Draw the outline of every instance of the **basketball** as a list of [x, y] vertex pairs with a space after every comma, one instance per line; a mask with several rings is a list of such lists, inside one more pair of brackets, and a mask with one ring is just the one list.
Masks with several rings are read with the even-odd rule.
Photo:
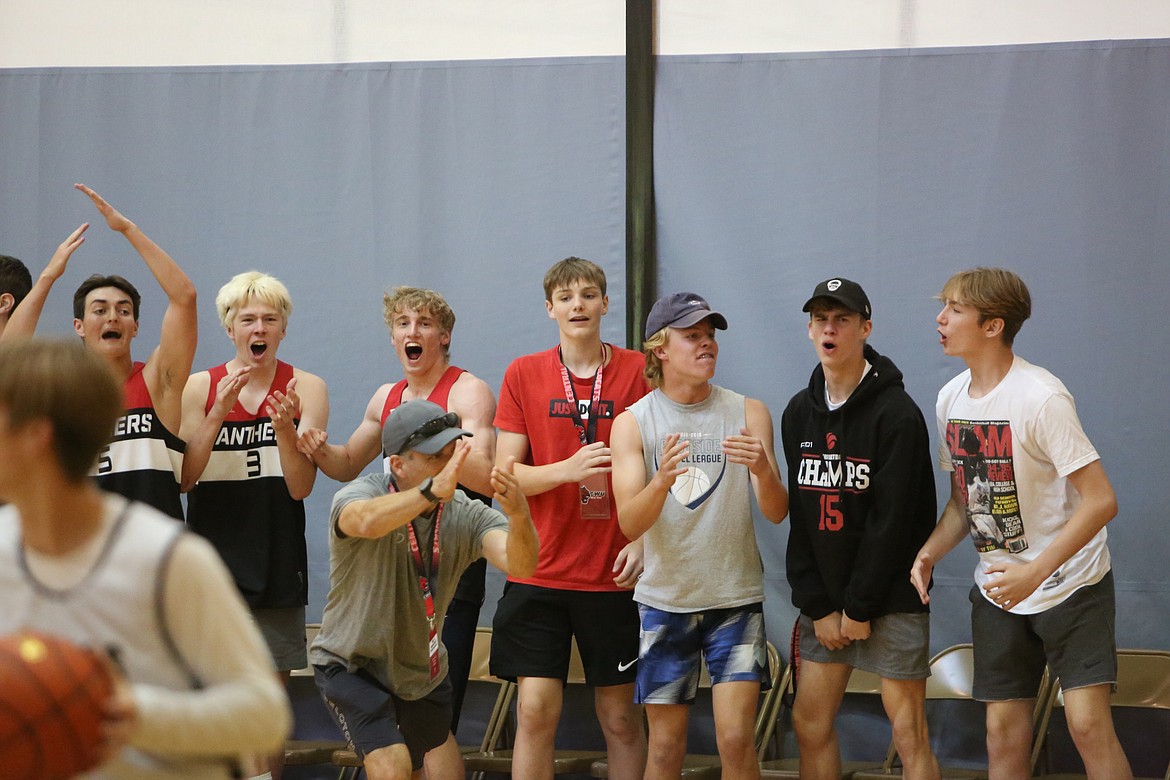
[[94, 767], [102, 759], [100, 727], [104, 705], [112, 691], [112, 681], [102, 658], [95, 652], [54, 636], [31, 632], [23, 632], [0, 638], [0, 760], [3, 776], [31, 780], [52, 780], [68, 778]]
[[672, 494], [680, 503], [687, 505], [699, 498], [710, 488], [710, 479], [706, 473], [697, 467], [688, 467], [686, 472], [677, 477], [671, 489]]

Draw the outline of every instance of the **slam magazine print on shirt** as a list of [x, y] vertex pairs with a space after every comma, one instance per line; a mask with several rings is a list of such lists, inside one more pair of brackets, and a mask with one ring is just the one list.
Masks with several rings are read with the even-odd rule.
[[1010, 424], [1005, 421], [971, 421], [949, 418], [946, 429], [946, 439], [954, 467], [954, 478], [964, 498], [970, 536], [980, 553], [1001, 549], [1014, 553], [1022, 552], [1029, 548], [1021, 516], [1012, 456], [1013, 444]]
[[[713, 494], [726, 473], [727, 464], [722, 448], [722, 438], [715, 434], [693, 433], [682, 433], [681, 440], [689, 443], [689, 454], [679, 463], [680, 467], [686, 467], [687, 471], [677, 477], [670, 490], [671, 495], [680, 503], [692, 510], [696, 509]], [[655, 467], [660, 464], [666, 441], [666, 437], [660, 437], [657, 443], [655, 455]]]

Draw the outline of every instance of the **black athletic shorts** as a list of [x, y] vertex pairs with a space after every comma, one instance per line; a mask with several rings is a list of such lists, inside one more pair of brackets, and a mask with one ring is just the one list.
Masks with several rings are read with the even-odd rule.
[[571, 653], [571, 638], [576, 638], [588, 685], [599, 686], [631, 684], [636, 680], [636, 662], [639, 652], [639, 615], [631, 591], [603, 592], [565, 590], [508, 582], [498, 603], [494, 618], [490, 666], [492, 674], [503, 679], [515, 680], [519, 677], [567, 678]]
[[450, 733], [452, 688], [447, 677], [437, 687], [420, 700], [405, 700], [392, 693], [372, 675], [363, 670], [350, 673], [339, 663], [324, 666], [314, 666], [315, 681], [331, 713], [351, 747], [362, 759], [369, 752], [396, 744], [405, 744], [410, 754], [413, 771], [422, 769], [425, 753], [445, 743]]

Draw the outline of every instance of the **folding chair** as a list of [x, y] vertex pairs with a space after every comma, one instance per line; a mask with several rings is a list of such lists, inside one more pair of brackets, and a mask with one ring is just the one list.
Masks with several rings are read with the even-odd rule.
[[757, 760], [762, 762], [774, 756], [779, 750], [778, 732], [777, 728], [785, 706], [785, 695], [790, 685], [793, 672], [792, 667], [785, 663], [774, 646], [768, 641], [768, 652], [771, 688], [762, 698], [755, 729], [755, 742], [757, 749]]
[[[314, 740], [290, 739], [285, 742], [284, 753], [284, 766], [326, 765], [331, 763], [333, 751], [347, 748], [347, 743], [340, 736], [334, 739]], [[310, 646], [320, 630], [320, 624], [306, 624], [306, 647]], [[313, 670], [311, 665], [290, 672], [292, 678], [313, 678]]]
[[[775, 647], [769, 641], [766, 646], [767, 652], [770, 688], [762, 693], [754, 727], [754, 743], [758, 760], [765, 755], [774, 736], [776, 722], [783, 704], [783, 693], [787, 685], [789, 670], [780, 657]], [[721, 773], [719, 755], [687, 754], [684, 758], [682, 777], [692, 780], [718, 779]], [[608, 763], [604, 759], [593, 763], [590, 772], [593, 778], [608, 778]], [[700, 688], [710, 688], [711, 682], [704, 663], [701, 668], [699, 684]]]
[[[760, 775], [762, 779], [773, 779], [796, 780], [799, 776], [799, 757], [762, 760], [760, 764], [761, 770]], [[880, 695], [880, 679], [877, 675], [861, 670], [854, 669], [847, 684], [846, 694]], [[855, 772], [880, 768], [880, 762], [875, 759], [871, 761], [843, 761], [840, 776], [842, 780], [849, 780]]]
[[[1112, 707], [1117, 708], [1130, 708], [1166, 711], [1170, 710], [1170, 651], [1123, 649], [1117, 653], [1118, 668], [1117, 689], [1112, 698]], [[1042, 774], [1049, 780], [1082, 780], [1087, 775], [1074, 773]], [[1064, 707], [1063, 691], [1054, 690], [1054, 707]], [[1146, 740], [1146, 744], [1161, 745], [1164, 749], [1168, 742], [1163, 732], [1160, 739]], [[1042, 737], [1050, 737], [1050, 723], [1046, 717]], [[1170, 758], [1168, 761], [1162, 780], [1170, 780]], [[1118, 732], [1124, 738], [1125, 734]]]
[[[944, 649], [930, 661], [931, 675], [927, 680], [925, 693], [929, 717], [930, 702], [948, 701], [972, 701], [973, 657], [971, 644], [965, 643]], [[1032, 722], [1032, 750], [1031, 769], [1035, 771], [1038, 755], [1039, 737], [1051, 707], [1054, 694], [1048, 672], [1045, 670], [1038, 688]], [[855, 772], [852, 780], [879, 780], [885, 778], [902, 776], [903, 771], [892, 739], [885, 760], [879, 770]], [[941, 777], [950, 780], [981, 780], [988, 775], [986, 767], [964, 767], [940, 765]], [[936, 718], [931, 731], [941, 727], [941, 720]]]
[[[485, 660], [479, 673], [486, 675], [486, 679], [497, 680], [501, 685], [491, 722], [478, 751], [464, 752], [463, 756], [466, 771], [471, 772], [473, 780], [479, 780], [487, 772], [511, 774], [513, 755], [511, 736], [508, 732], [511, 725], [511, 703], [518, 689], [517, 685], [491, 676]], [[553, 775], [581, 773], [588, 773], [592, 764], [606, 756], [606, 751], [565, 749], [555, 749], [553, 759]], [[585, 685], [585, 676], [580, 656], [574, 641], [572, 650], [566, 685]], [[477, 674], [476, 665], [473, 661], [472, 675]], [[490, 629], [481, 628], [480, 632], [487, 631], [490, 638]], [[481, 636], [477, 632], [477, 648]]]

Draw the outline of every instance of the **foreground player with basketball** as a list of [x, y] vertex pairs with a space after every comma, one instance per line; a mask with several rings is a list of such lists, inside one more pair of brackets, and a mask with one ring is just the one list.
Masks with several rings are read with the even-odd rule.
[[779, 524], [788, 512], [788, 498], [774, 456], [772, 415], [763, 403], [712, 384], [719, 352], [714, 330], [727, 328], [726, 318], [695, 293], [682, 292], [662, 297], [652, 306], [645, 329], [646, 378], [655, 389], [618, 417], [613, 426], [613, 481], [620, 525], [627, 538], [645, 540], [645, 569], [634, 591], [641, 618], [641, 642], [637, 679], [637, 701], [646, 705], [650, 745], [645, 778], [679, 778], [686, 750], [687, 722], [699, 679], [700, 655], [705, 656], [711, 680], [715, 730], [724, 779], [759, 777], [753, 734], [755, 712], [762, 682], [769, 678], [763, 617], [763, 572], [754, 530], [750, 496], [754, 494], [764, 518]]
[[641, 544], [622, 537], [611, 497], [609, 436], [614, 417], [646, 393], [641, 354], [602, 342], [601, 321], [608, 310], [605, 272], [592, 261], [572, 257], [556, 262], [543, 278], [547, 316], [558, 324], [558, 346], [515, 359], [505, 372], [496, 419], [498, 430], [497, 465], [514, 460], [516, 477], [529, 500], [542, 547], [536, 572], [528, 577], [509, 577], [495, 614], [491, 658], [492, 674], [518, 682], [518, 720], [513, 761], [514, 776], [537, 780], [553, 776], [553, 750], [574, 639], [579, 648], [587, 683], [594, 688], [595, 711], [606, 741], [610, 777], [620, 780], [641, 776], [645, 763], [646, 742], [641, 714], [633, 702], [638, 622], [630, 590], [641, 568]]
[[798, 626], [800, 671], [792, 717], [799, 748], [801, 777], [808, 780], [840, 778], [841, 763], [835, 720], [853, 668], [864, 669], [881, 677], [881, 694], [907, 780], [931, 780], [940, 774], [930, 746], [925, 715], [925, 686], [929, 671], [929, 613], [904, 573], [935, 526], [936, 508], [928, 430], [923, 415], [903, 386], [901, 370], [867, 343], [872, 330], [870, 301], [859, 284], [838, 277], [819, 283], [802, 309], [809, 313], [808, 334], [819, 360], [807, 386], [791, 399], [782, 417], [781, 434], [792, 493], [786, 567], [794, 605], [800, 610]]
[[79, 644], [112, 649], [129, 683], [111, 703], [107, 717], [112, 755], [95, 776], [99, 778], [229, 778], [239, 755], [272, 751], [281, 745], [291, 726], [291, 712], [260, 637], [223, 564], [210, 545], [155, 509], [100, 490], [87, 475], [122, 411], [121, 386], [100, 358], [72, 343], [29, 339], [0, 345], [0, 498], [12, 503], [0, 509], [0, 588], [6, 603], [0, 614], [0, 634], [29, 629], [57, 634]]
[[451, 686], [441, 637], [445, 612], [459, 577], [470, 562], [483, 557], [510, 576], [530, 576], [536, 567], [539, 545], [526, 500], [508, 463], [491, 471], [491, 485], [503, 514], [455, 489], [471, 450], [456, 415], [425, 399], [415, 399], [398, 406], [388, 417], [380, 440], [389, 457], [389, 473], [362, 476], [336, 493], [330, 516], [330, 586], [320, 631], [310, 651], [318, 688], [349, 742], [362, 758], [368, 780], [403, 780], [422, 777], [425, 756], [427, 780], [463, 780], [463, 762], [451, 728]]
[[1118, 677], [1114, 627], [1115, 596], [1105, 525], [1117, 514], [1117, 501], [1098, 454], [1082, 429], [1071, 394], [1053, 374], [1014, 355], [1013, 340], [1032, 310], [1029, 289], [1015, 273], [1004, 269], [976, 268], [954, 274], [942, 287], [943, 307], [936, 320], [944, 353], [963, 359], [968, 369], [941, 389], [937, 405], [940, 466], [953, 474], [950, 498], [933, 533], [921, 549], [909, 575], [925, 604], [933, 566], [969, 533], [980, 555], [970, 596], [974, 658], [973, 698], [986, 702], [987, 744], [991, 779], [1028, 777], [1034, 700], [1046, 663], [1061, 684], [1069, 729], [1090, 778], [1125, 780], [1133, 776], [1114, 729], [1109, 697]]

